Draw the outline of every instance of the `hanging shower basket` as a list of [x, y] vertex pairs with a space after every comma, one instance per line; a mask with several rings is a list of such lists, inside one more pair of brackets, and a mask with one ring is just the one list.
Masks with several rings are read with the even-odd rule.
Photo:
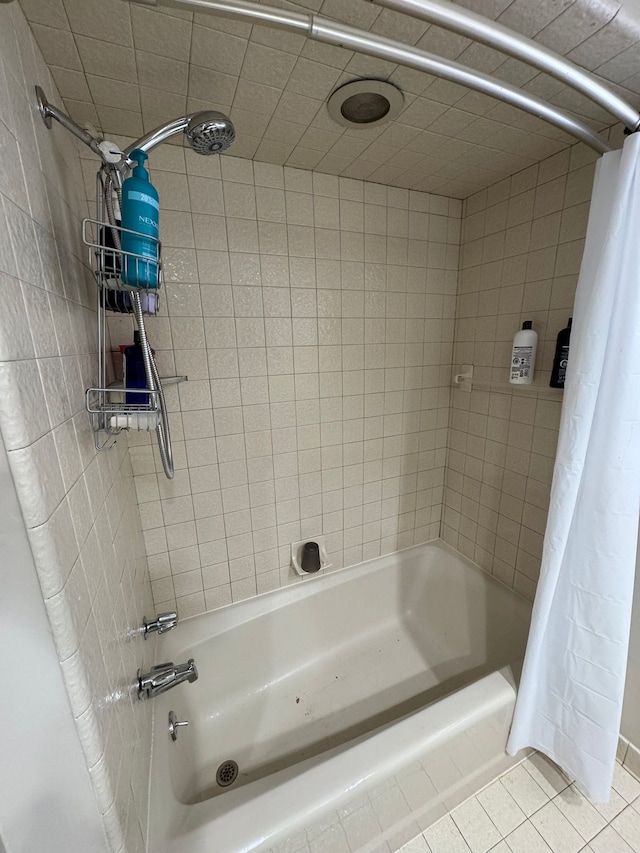
[[[139, 431], [155, 431], [159, 422], [159, 410], [156, 392], [145, 389], [124, 389], [121, 385], [107, 388], [91, 388], [86, 391], [86, 409], [90, 416], [93, 429], [96, 434], [101, 432], [109, 436], [115, 436], [123, 429], [131, 429]], [[124, 402], [132, 397], [139, 398], [134, 402]]]
[[[156, 390], [125, 388], [121, 382], [112, 383], [108, 382], [108, 365], [111, 360], [107, 324], [107, 311], [134, 314], [134, 295], [139, 295], [142, 314], [155, 315], [159, 307], [159, 293], [162, 283], [161, 243], [148, 235], [122, 228], [119, 223], [112, 225], [107, 221], [102, 174], [97, 172], [97, 219], [85, 218], [82, 223], [82, 241], [89, 248], [90, 262], [98, 287], [98, 385], [85, 391], [85, 404], [94, 433], [96, 450], [106, 450], [112, 448], [117, 436], [123, 429], [157, 433], [161, 449], [168, 444], [162, 433], [168, 433], [161, 392]], [[155, 257], [149, 257], [120, 249], [125, 232], [155, 244]], [[166, 475], [173, 476], [170, 448], [162, 454]], [[187, 380], [186, 376], [161, 377], [162, 386]], [[133, 280], [144, 282], [154, 282], [154, 286], [139, 287], [129, 284]]]
[[[153, 315], [157, 313], [159, 306], [159, 293], [162, 283], [161, 242], [143, 233], [125, 229], [118, 225], [113, 226], [103, 220], [85, 218], [82, 222], [82, 242], [90, 249], [90, 261], [100, 293], [100, 303], [103, 308], [122, 313], [132, 313], [131, 295], [134, 291], [141, 296], [144, 313]], [[156, 257], [152, 258], [117, 248], [115, 242], [122, 243], [123, 234], [133, 235], [154, 244], [156, 248]], [[127, 279], [134, 279], [140, 282], [156, 281], [155, 287], [127, 284]]]

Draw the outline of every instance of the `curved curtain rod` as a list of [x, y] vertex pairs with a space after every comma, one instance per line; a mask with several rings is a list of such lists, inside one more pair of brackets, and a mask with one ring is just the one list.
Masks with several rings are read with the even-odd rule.
[[533, 40], [483, 16], [444, 0], [368, 0], [376, 5], [400, 12], [442, 27], [494, 48], [542, 70], [585, 95], [621, 121], [632, 132], [640, 128], [640, 114], [624, 100], [582, 68]]
[[567, 113], [532, 94], [453, 61], [447, 60], [404, 44], [311, 14], [296, 13], [241, 0], [129, 0], [143, 5], [162, 6], [221, 15], [241, 20], [263, 23], [273, 27], [299, 32], [315, 40], [340, 46], [423, 71], [494, 97], [543, 119], [585, 143], [600, 154], [613, 149], [590, 128]]

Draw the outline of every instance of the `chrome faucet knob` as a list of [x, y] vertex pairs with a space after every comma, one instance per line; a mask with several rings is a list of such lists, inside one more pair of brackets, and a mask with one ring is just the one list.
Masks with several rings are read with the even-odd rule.
[[168, 715], [168, 727], [169, 733], [173, 741], [177, 741], [177, 734], [178, 736], [177, 727], [189, 726], [189, 721], [179, 721], [174, 711], [170, 711]]
[[145, 639], [149, 633], [155, 632], [161, 634], [173, 629], [178, 624], [178, 616], [176, 612], [164, 612], [156, 615], [156, 619], [149, 622], [147, 622], [146, 617], [143, 621], [143, 631]]

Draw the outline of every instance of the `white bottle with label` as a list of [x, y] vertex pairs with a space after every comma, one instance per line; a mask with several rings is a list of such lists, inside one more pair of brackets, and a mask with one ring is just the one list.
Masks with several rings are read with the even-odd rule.
[[510, 369], [510, 384], [531, 384], [533, 380], [537, 347], [538, 335], [532, 328], [532, 321], [524, 321], [522, 329], [514, 335]]

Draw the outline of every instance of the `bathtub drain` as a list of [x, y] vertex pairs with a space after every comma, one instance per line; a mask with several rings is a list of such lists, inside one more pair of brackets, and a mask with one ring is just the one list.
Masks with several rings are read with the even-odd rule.
[[238, 775], [238, 764], [232, 760], [225, 760], [218, 768], [216, 775], [216, 781], [219, 786], [224, 787], [232, 785], [235, 781]]

